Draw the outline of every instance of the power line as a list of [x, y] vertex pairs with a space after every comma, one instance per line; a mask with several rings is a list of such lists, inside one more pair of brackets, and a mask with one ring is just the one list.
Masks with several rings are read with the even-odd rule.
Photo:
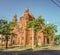
[[60, 2], [59, 0], [58, 0], [57, 1], [59, 4]]
[[53, 0], [50, 1], [52, 2], [57, 6], [60, 8], [60, 4], [59, 6], [60, 1], [58, 0], [57, 1], [57, 2]]

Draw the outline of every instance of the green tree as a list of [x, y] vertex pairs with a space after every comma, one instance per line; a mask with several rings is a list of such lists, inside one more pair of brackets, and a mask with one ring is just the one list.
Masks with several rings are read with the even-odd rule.
[[55, 44], [60, 44], [60, 35], [55, 35], [54, 38]]
[[41, 24], [45, 23], [44, 22], [44, 19], [40, 17], [39, 18], [32, 20], [34, 21], [29, 21], [27, 22], [27, 26], [25, 27], [30, 28], [32, 28], [32, 50], [34, 47], [34, 37], [35, 33], [41, 29]]
[[1, 19], [0, 22], [0, 34], [4, 35], [5, 37], [6, 45], [6, 49], [8, 46], [8, 40], [14, 28], [13, 27], [17, 24], [14, 22], [9, 22], [5, 20]]
[[43, 33], [45, 34], [46, 38], [52, 39], [54, 37], [55, 33], [56, 31], [57, 33], [57, 26], [53, 24], [47, 24], [44, 26]]

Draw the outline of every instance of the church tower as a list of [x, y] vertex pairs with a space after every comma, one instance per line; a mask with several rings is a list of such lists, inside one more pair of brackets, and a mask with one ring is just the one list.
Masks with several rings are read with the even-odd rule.
[[17, 15], [15, 14], [14, 13], [12, 21], [15, 22], [17, 22]]
[[34, 17], [30, 12], [28, 8], [26, 8], [25, 11], [20, 18], [20, 22], [21, 22], [23, 26], [26, 26], [27, 21], [33, 21], [34, 19]]
[[25, 45], [30, 43], [29, 40], [31, 36], [31, 35], [28, 34], [33, 32], [29, 29], [29, 31], [28, 33], [28, 29], [26, 29], [27, 22], [29, 21], [33, 21], [34, 19], [34, 17], [30, 12], [28, 8], [26, 8], [24, 12], [20, 18], [20, 25], [19, 23], [22, 33], [21, 37], [20, 35], [20, 40], [22, 35], [23, 38], [25, 39], [21, 40], [22, 43], [23, 44]]

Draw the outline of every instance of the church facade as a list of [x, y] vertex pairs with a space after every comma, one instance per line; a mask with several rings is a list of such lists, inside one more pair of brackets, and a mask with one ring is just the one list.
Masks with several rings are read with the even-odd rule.
[[[9, 44], [13, 43], [11, 44], [14, 45], [24, 45], [22, 46], [28, 45], [32, 45], [32, 28], [30, 28], [26, 29], [27, 21], [33, 21], [34, 20], [34, 16], [30, 13], [29, 9], [27, 8], [20, 18], [20, 19], [19, 23], [17, 20], [17, 16], [18, 15], [14, 14], [12, 21], [17, 23], [16, 28], [15, 26], [13, 32], [17, 34], [18, 35], [12, 36], [12, 39], [10, 36]], [[34, 37], [34, 44], [40, 45], [45, 44], [53, 44], [54, 43], [54, 39], [51, 40], [46, 38], [43, 32], [40, 31], [36, 32], [36, 33]], [[41, 24], [42, 29], [45, 27], [43, 26], [45, 25]], [[40, 17], [41, 17], [41, 16], [40, 15]]]

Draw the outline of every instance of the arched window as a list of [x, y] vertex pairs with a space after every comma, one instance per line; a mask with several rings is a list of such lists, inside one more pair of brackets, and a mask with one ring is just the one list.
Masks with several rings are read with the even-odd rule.
[[15, 44], [15, 41], [13, 40], [12, 44]]
[[42, 45], [41, 38], [42, 37], [38, 36], [38, 45], [41, 46]]
[[22, 41], [24, 39], [23, 35], [22, 37]]
[[49, 44], [49, 38], [47, 38], [47, 44]]

